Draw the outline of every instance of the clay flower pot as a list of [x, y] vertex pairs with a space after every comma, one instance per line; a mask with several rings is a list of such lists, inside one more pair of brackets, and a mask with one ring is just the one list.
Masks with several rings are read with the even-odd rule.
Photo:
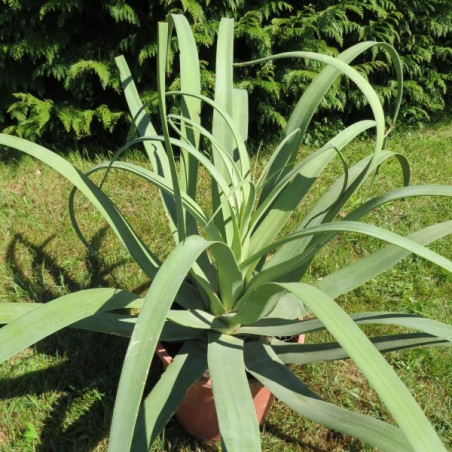
[[[199, 439], [207, 441], [220, 441], [221, 439], [212, 390], [211, 379], [205, 377], [192, 385], [188, 391], [185, 399], [179, 407], [175, 415], [177, 420], [184, 428], [189, 433]], [[273, 394], [257, 380], [250, 380], [250, 389], [253, 397], [257, 418], [259, 425], [265, 420], [268, 414], [274, 400]], [[172, 358], [163, 345], [159, 342], [156, 352], [165, 369], [171, 364]], [[297, 337], [297, 343], [304, 343], [305, 336], [304, 334]]]

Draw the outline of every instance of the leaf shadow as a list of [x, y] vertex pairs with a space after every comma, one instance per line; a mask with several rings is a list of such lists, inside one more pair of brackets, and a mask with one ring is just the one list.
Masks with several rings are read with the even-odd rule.
[[[123, 358], [127, 347], [127, 341], [122, 338], [68, 328], [52, 335], [34, 345], [33, 350], [36, 355], [46, 355], [55, 360], [51, 367], [39, 370], [40, 362], [36, 365], [38, 369], [21, 376], [0, 379], [0, 399], [10, 399], [25, 396], [39, 396], [51, 391], [54, 395], [52, 405], [41, 429], [39, 450], [89, 450], [107, 435], [117, 385]], [[13, 280], [11, 297], [16, 299], [19, 291], [20, 296], [34, 302], [45, 303], [65, 293], [69, 293], [92, 287], [111, 286], [111, 272], [125, 263], [124, 259], [106, 267], [93, 253], [87, 252], [83, 259], [84, 266], [87, 270], [87, 277], [83, 280], [72, 277], [67, 270], [46, 250], [55, 236], [51, 235], [40, 243], [34, 243], [27, 239], [24, 234], [16, 234], [8, 245], [5, 258]], [[90, 244], [97, 253], [108, 228], [101, 228], [93, 236]], [[23, 262], [23, 256], [19, 257], [19, 246], [24, 249], [28, 259], [25, 266]], [[11, 358], [10, 363], [12, 372], [15, 364], [15, 358]]]
[[[27, 239], [24, 234], [18, 233], [13, 236], [6, 250], [6, 264], [12, 273], [13, 283], [34, 302], [44, 303], [50, 301], [60, 295], [51, 287], [63, 287], [68, 293], [78, 291], [85, 288], [98, 287], [108, 283], [107, 279], [113, 270], [123, 265], [126, 261], [121, 260], [107, 267], [94, 253], [87, 251], [83, 259], [83, 263], [87, 271], [88, 280], [84, 281], [77, 280], [46, 251], [47, 247], [55, 237], [55, 233], [36, 245]], [[90, 245], [97, 254], [108, 228], [104, 226], [96, 232], [90, 241]], [[31, 260], [27, 273], [20, 263], [17, 252], [19, 246], [23, 246], [28, 253]], [[51, 279], [51, 286], [44, 281], [44, 270]]]
[[[38, 359], [33, 370], [21, 375], [21, 370], [13, 367], [22, 365], [23, 357], [13, 358], [9, 361], [11, 378], [0, 378], [0, 400], [19, 400], [23, 397], [32, 397], [38, 405], [46, 394], [52, 394], [51, 399], [43, 409], [46, 413], [39, 427], [39, 441], [32, 446], [38, 451], [80, 451], [93, 450], [105, 441], [108, 435], [120, 373], [128, 342], [124, 338], [71, 328], [67, 328], [40, 341], [31, 347]], [[20, 297], [35, 302], [45, 303], [61, 295], [62, 290], [66, 293], [73, 292], [92, 287], [111, 286], [111, 272], [124, 264], [126, 260], [120, 260], [108, 266], [101, 262], [96, 255], [100, 248], [107, 228], [101, 228], [91, 237], [90, 244], [95, 253], [87, 252], [82, 260], [89, 273], [87, 281], [80, 281], [73, 277], [48, 251], [48, 247], [55, 236], [51, 235], [39, 243], [33, 243], [23, 234], [16, 234], [7, 246], [6, 263], [10, 270], [13, 282], [10, 296], [15, 299], [20, 291]], [[183, 431], [173, 419], [167, 426], [163, 441], [171, 445], [170, 450], [179, 450], [177, 445], [183, 444], [193, 450], [199, 449], [199, 442]], [[162, 372], [159, 360], [153, 360], [146, 386], [147, 391], [152, 389]], [[141, 293], [150, 284], [146, 282], [134, 288], [132, 292]], [[23, 247], [27, 254], [27, 262], [24, 266], [23, 256], [19, 256], [19, 247]], [[40, 355], [50, 357], [52, 362], [49, 367], [49, 358], [40, 359]], [[44, 280], [43, 268], [47, 276]], [[20, 442], [20, 432], [17, 437]]]

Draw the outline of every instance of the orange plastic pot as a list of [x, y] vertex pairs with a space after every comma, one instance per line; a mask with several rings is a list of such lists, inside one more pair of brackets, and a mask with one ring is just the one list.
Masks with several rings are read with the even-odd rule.
[[[203, 378], [193, 384], [188, 391], [185, 399], [179, 407], [175, 415], [178, 421], [186, 431], [197, 438], [207, 441], [220, 441], [220, 433], [210, 378]], [[249, 383], [259, 425], [265, 420], [274, 400], [273, 394], [259, 382], [252, 379]], [[157, 355], [163, 364], [165, 369], [172, 362], [172, 358], [162, 344], [159, 344], [156, 350]], [[297, 340], [298, 343], [304, 343], [305, 335], [300, 335]]]

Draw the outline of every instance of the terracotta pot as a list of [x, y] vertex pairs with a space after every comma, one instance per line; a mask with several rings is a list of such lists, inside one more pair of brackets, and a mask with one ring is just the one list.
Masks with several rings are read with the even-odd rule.
[[[188, 391], [185, 399], [179, 407], [175, 415], [178, 421], [188, 433], [200, 439], [207, 441], [220, 441], [220, 434], [210, 378], [203, 378], [192, 385]], [[265, 420], [274, 400], [273, 394], [259, 382], [252, 379], [249, 383], [255, 407], [257, 418], [259, 425]], [[162, 362], [165, 369], [172, 362], [172, 358], [163, 345], [159, 343], [155, 352]], [[300, 335], [297, 340], [298, 343], [304, 343], [305, 335]]]

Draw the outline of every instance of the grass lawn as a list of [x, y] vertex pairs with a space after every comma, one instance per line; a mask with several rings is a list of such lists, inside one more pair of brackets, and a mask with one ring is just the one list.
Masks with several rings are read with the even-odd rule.
[[[71, 228], [66, 206], [70, 187], [62, 178], [39, 162], [27, 157], [0, 159], [0, 302], [45, 302], [71, 291], [100, 286], [117, 286], [142, 294], [150, 284], [96, 213], [80, 196], [76, 202], [80, 226], [96, 253], [89, 253], [80, 242]], [[122, 360], [127, 346], [127, 340], [88, 332], [65, 330], [29, 348], [0, 366], [0, 451], [104, 451], [107, 447], [107, 437]], [[451, 277], [446, 272], [419, 258], [409, 257], [390, 271], [340, 299], [340, 303], [350, 312], [381, 310], [401, 311], [424, 315], [448, 323], [452, 322]], [[446, 348], [390, 353], [388, 359], [424, 409], [448, 448], [452, 448], [452, 377], [452, 352]], [[263, 429], [263, 449], [269, 451], [289, 451], [374, 450], [359, 441], [319, 426], [294, 414], [284, 405], [276, 402]], [[173, 247], [157, 192], [144, 183], [127, 174], [114, 173], [105, 187], [125, 215], [157, 255], [163, 258]], [[298, 376], [327, 400], [382, 419], [390, 419], [387, 412], [355, 366], [349, 360], [332, 363], [320, 363], [296, 368]], [[412, 166], [412, 184], [451, 183], [450, 168], [452, 121], [431, 128], [392, 136], [387, 147], [408, 157]], [[451, 202], [441, 197], [401, 201], [381, 208], [367, 218], [368, 222], [405, 234], [451, 217]], [[348, 234], [333, 241], [314, 261], [309, 276], [313, 280], [381, 247], [378, 241]], [[207, 445], [192, 439], [172, 420], [152, 449], [156, 451], [219, 450], [218, 445]], [[397, 160], [382, 167], [373, 185], [367, 185], [350, 201], [357, 205], [372, 195], [400, 185], [402, 181]], [[349, 163], [369, 152], [370, 142], [363, 141], [350, 145], [343, 153]], [[316, 190], [326, 189], [332, 178], [342, 167], [339, 161], [323, 176]], [[450, 258], [452, 253], [449, 238], [432, 245], [432, 249]], [[95, 163], [74, 154], [69, 158], [78, 168], [86, 170]], [[200, 176], [200, 200], [208, 197], [205, 176]], [[308, 335], [307, 342], [326, 340], [326, 335], [316, 334]], [[307, 207], [302, 205], [291, 223], [294, 227]], [[254, 166], [257, 173], [268, 155], [261, 155]], [[140, 154], [134, 152], [130, 157], [133, 161], [145, 162]], [[156, 365], [151, 374], [151, 380], [159, 373]], [[388, 328], [379, 327], [378, 332], [393, 331]], [[365, 330], [377, 332], [375, 328], [364, 326]]]

